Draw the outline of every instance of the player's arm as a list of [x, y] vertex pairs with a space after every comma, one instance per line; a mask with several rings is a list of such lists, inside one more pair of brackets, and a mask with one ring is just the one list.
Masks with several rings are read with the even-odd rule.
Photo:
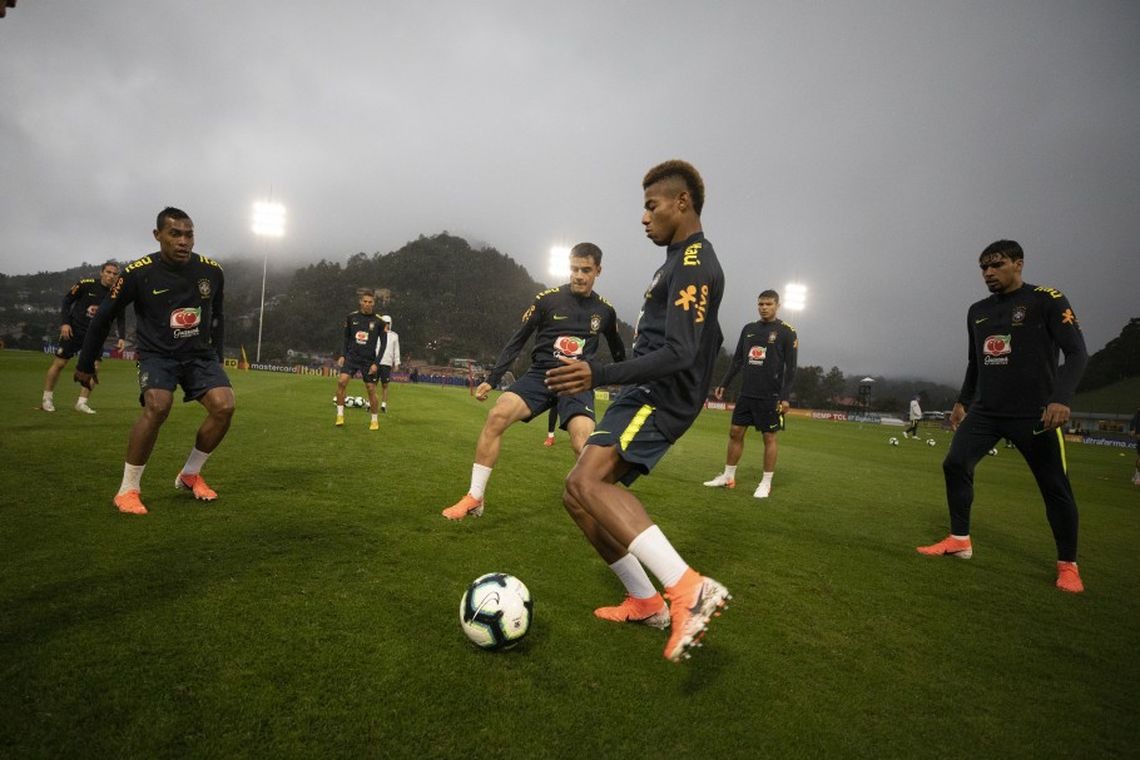
[[392, 342], [392, 359], [393, 363], [392, 366], [394, 370], [398, 370], [401, 362], [398, 334], [393, 333], [389, 333], [389, 338]]
[[580, 392], [599, 385], [644, 383], [660, 378], [692, 365], [699, 352], [701, 335], [710, 326], [705, 320], [706, 308], [711, 290], [715, 285], [712, 271], [702, 267], [678, 267], [671, 276], [668, 290], [671, 300], [666, 309], [665, 341], [661, 348], [620, 363], [601, 365], [594, 360], [576, 363], [585, 367], [575, 367], [568, 364], [548, 371], [547, 387], [564, 395]]
[[790, 406], [790, 398], [798, 363], [798, 336], [794, 329], [784, 323], [788, 330], [784, 336], [784, 352], [783, 381], [780, 396], [780, 409], [781, 413], [787, 410]]
[[626, 356], [626, 351], [624, 343], [618, 331], [618, 323], [616, 312], [611, 308], [608, 323], [608, 327], [604, 334], [611, 356], [613, 362], [621, 362], [625, 360]]
[[109, 295], [102, 303], [91, 321], [86, 334], [83, 346], [78, 357], [74, 377], [75, 381], [89, 388], [97, 381], [95, 363], [101, 358], [103, 344], [109, 332], [112, 322], [135, 298], [135, 278], [127, 274], [122, 274], [116, 281]]
[[71, 313], [71, 308], [80, 295], [82, 290], [82, 282], [77, 282], [64, 296], [61, 304], [60, 333], [61, 338], [67, 339], [71, 337], [72, 333], [72, 327], [70, 323]]
[[219, 279], [213, 296], [211, 332], [211, 340], [219, 362], [224, 363], [224, 344], [225, 330], [224, 307], [224, 279], [219, 266]]
[[545, 308], [541, 295], [538, 295], [522, 316], [520, 326], [512, 336], [502, 350], [495, 364], [491, 369], [484, 383], [492, 388], [497, 387], [505, 373], [518, 356], [530, 337], [544, 318]]
[[1042, 422], [1046, 429], [1056, 428], [1068, 421], [1071, 413], [1071, 402], [1088, 362], [1087, 348], [1077, 319], [1066, 297], [1058, 293], [1058, 297], [1049, 297], [1050, 307], [1047, 311], [1046, 330], [1064, 355], [1064, 360], [1055, 379], [1053, 392], [1042, 415]]
[[966, 410], [973, 400], [977, 390], [978, 372], [978, 365], [977, 354], [973, 324], [973, 313], [971, 309], [967, 316], [968, 348], [968, 362], [966, 372], [958, 396], [951, 413], [950, 422], [951, 428], [956, 430], [958, 425], [966, 415]]
[[741, 332], [732, 360], [724, 376], [718, 385], [713, 390], [714, 397], [718, 400], [723, 400], [725, 394], [730, 384], [742, 368], [744, 363], [744, 349], [748, 325], [745, 325]]
[[126, 310], [120, 310], [116, 318], [117, 338], [117, 348], [121, 351], [125, 346], [125, 339], [127, 334], [126, 329]]
[[354, 336], [352, 313], [345, 318], [343, 329], [342, 349], [337, 363], [339, 367], [343, 367], [351, 346]]

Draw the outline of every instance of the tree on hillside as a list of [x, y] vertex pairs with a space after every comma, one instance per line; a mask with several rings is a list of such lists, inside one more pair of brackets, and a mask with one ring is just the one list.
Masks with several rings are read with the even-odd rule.
[[1140, 375], [1140, 318], [1134, 318], [1124, 328], [1119, 336], [1111, 341], [1102, 349], [1091, 356], [1081, 382], [1078, 387], [1078, 392], [1094, 390], [1124, 379]]

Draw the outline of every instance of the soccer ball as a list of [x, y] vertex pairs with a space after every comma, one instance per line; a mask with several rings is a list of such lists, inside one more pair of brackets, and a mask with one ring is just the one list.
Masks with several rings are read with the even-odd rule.
[[987, 452], [989, 456], [995, 456], [999, 453], [998, 452], [996, 448], [992, 448]]
[[459, 614], [461, 626], [464, 632], [473, 643], [483, 649], [494, 651], [506, 649], [514, 646], [527, 634], [533, 617], [533, 604], [528, 588], [518, 579], [506, 573], [491, 573], [481, 576], [471, 583], [461, 598]]
[[891, 446], [899, 446], [899, 439], [893, 436], [888, 439], [888, 444]]
[[930, 438], [926, 440], [926, 444], [931, 447], [934, 447], [936, 444], [936, 440], [932, 438]]

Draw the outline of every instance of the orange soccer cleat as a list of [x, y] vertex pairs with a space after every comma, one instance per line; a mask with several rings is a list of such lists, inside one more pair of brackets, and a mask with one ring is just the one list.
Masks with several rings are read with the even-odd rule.
[[703, 577], [689, 567], [677, 584], [666, 589], [665, 597], [669, 598], [672, 632], [664, 650], [664, 658], [677, 662], [690, 656], [688, 649], [699, 646], [713, 616], [718, 615], [732, 597], [725, 586], [710, 578]]
[[468, 516], [477, 517], [483, 515], [484, 505], [483, 499], [477, 499], [470, 494], [467, 494], [455, 504], [441, 511], [441, 513], [445, 518], [455, 521], [461, 520]]
[[128, 514], [134, 514], [143, 515], [148, 513], [148, 511], [141, 501], [139, 490], [130, 490], [114, 496], [113, 502], [120, 512]]
[[616, 606], [602, 607], [594, 611], [595, 616], [601, 619], [616, 622], [638, 623], [660, 629], [666, 629], [670, 624], [669, 609], [661, 595], [657, 594], [645, 599], [637, 598], [627, 594], [622, 603]]
[[189, 475], [180, 472], [175, 481], [175, 485], [176, 489], [185, 490], [191, 490], [195, 499], [206, 501], [211, 501], [217, 499], [217, 493], [207, 485], [203, 478], [199, 474]]
[[947, 555], [969, 560], [972, 556], [972, 545], [969, 538], [959, 539], [952, 536], [948, 537], [932, 545], [915, 547], [918, 553], [929, 556]]
[[1056, 582], [1056, 586], [1061, 589], [1073, 593], [1081, 593], [1085, 590], [1079, 574], [1077, 563], [1071, 562], [1057, 561], [1057, 568], [1058, 574]]

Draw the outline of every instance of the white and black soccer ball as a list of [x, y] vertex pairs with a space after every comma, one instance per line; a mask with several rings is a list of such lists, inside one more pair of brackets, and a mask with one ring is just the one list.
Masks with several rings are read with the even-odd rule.
[[990, 456], [997, 456], [998, 452], [996, 448], [992, 448], [986, 453]]
[[489, 573], [481, 576], [471, 583], [463, 595], [460, 604], [460, 623], [465, 634], [473, 643], [483, 649], [494, 651], [506, 649], [514, 646], [528, 633], [533, 617], [533, 603], [528, 589], [520, 580], [511, 575], [503, 573]]
[[368, 403], [364, 397], [359, 396], [355, 397], [355, 407], [362, 408], [367, 407]]
[[890, 436], [887, 443], [891, 446], [899, 446], [900, 444], [898, 437]]
[[928, 438], [926, 441], [926, 444], [931, 447], [937, 446], [936, 445], [936, 440], [932, 438]]

